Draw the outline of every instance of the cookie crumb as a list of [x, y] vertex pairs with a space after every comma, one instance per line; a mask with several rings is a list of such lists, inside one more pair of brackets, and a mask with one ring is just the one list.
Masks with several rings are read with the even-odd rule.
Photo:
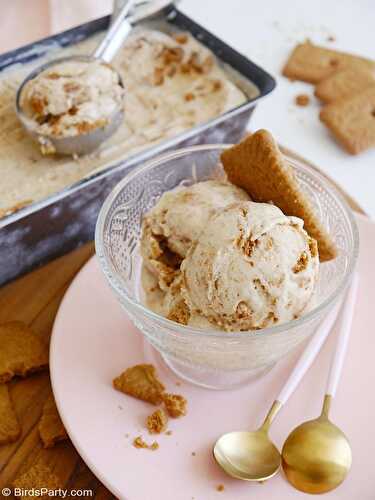
[[295, 97], [295, 101], [296, 105], [303, 107], [305, 107], [309, 105], [310, 101], [310, 97], [306, 94], [299, 94]]
[[138, 449], [149, 449], [153, 451], [157, 450], [159, 447], [158, 443], [155, 441], [150, 445], [148, 444], [143, 440], [142, 436], [137, 436], [133, 441], [133, 446]]
[[160, 68], [155, 68], [152, 82], [154, 86], [159, 86], [163, 84], [164, 82], [164, 77], [163, 70]]
[[327, 41], [330, 42], [334, 42], [336, 41], [336, 37], [332, 35], [331, 35], [327, 37]]
[[171, 418], [178, 418], [187, 414], [187, 400], [181, 395], [175, 394], [171, 394], [165, 393], [163, 399], [167, 412]]
[[304, 251], [305, 252], [302, 252], [297, 261], [297, 262], [292, 269], [293, 273], [297, 274], [303, 271], [307, 268], [309, 260], [308, 254]]
[[170, 430], [168, 430], [164, 433], [169, 436], [172, 435], [172, 431]]
[[188, 40], [188, 35], [184, 33], [179, 33], [181, 34], [177, 34], [173, 35], [174, 40], [178, 43], [181, 44], [186, 44]]
[[165, 430], [168, 422], [168, 418], [166, 414], [162, 409], [155, 410], [152, 414], [147, 417], [146, 424], [148, 430], [150, 434], [159, 434]]
[[136, 448], [148, 448], [148, 446], [146, 442], [145, 443], [141, 436], [137, 436], [133, 441], [133, 446]]
[[185, 98], [184, 96], [186, 102], [187, 102], [191, 101], [195, 99], [195, 95], [191, 92], [189, 92], [185, 94]]
[[216, 486], [216, 490], [219, 492], [225, 491], [224, 490], [225, 488], [223, 484], [220, 484]]
[[196, 456], [196, 452], [192, 452], [191, 455], [195, 457]]

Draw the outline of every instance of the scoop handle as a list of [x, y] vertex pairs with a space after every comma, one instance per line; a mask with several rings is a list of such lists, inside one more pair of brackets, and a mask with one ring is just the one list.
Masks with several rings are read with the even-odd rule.
[[355, 307], [359, 284], [359, 276], [358, 272], [355, 272], [348, 290], [343, 309], [337, 341], [336, 348], [332, 360], [327, 385], [326, 394], [334, 397], [338, 386], [346, 353], [354, 315]]
[[285, 404], [300, 382], [315, 359], [332, 328], [336, 320], [341, 303], [337, 303], [322, 322], [315, 334], [308, 344], [288, 378], [277, 399], [281, 405]]
[[102, 41], [93, 53], [93, 57], [99, 59], [103, 60], [108, 63], [112, 60], [114, 56], [133, 27], [131, 25], [127, 19], [129, 12], [133, 5], [135, 0], [127, 0], [113, 23], [110, 27]]

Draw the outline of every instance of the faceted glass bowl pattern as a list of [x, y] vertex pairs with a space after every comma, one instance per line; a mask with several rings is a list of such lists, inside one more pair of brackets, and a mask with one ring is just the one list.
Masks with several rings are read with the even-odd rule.
[[358, 233], [354, 218], [346, 203], [331, 183], [316, 171], [300, 162], [287, 158], [304, 190], [308, 193], [321, 219], [337, 244], [339, 255], [335, 260], [322, 264], [319, 279], [314, 307], [302, 317], [291, 322], [258, 331], [231, 333], [195, 329], [174, 323], [150, 311], [140, 301], [140, 274], [141, 260], [139, 249], [142, 216], [154, 205], [163, 193], [179, 185], [189, 185], [198, 181], [219, 177], [224, 174], [219, 157], [226, 145], [204, 145], [189, 148], [166, 154], [133, 171], [122, 180], [105, 201], [99, 216], [96, 229], [96, 251], [103, 271], [114, 293], [136, 326], [163, 357], [167, 364], [182, 377], [205, 387], [220, 389], [240, 385], [266, 372], [278, 361], [314, 332], [321, 321], [341, 297], [352, 273], [358, 256]]

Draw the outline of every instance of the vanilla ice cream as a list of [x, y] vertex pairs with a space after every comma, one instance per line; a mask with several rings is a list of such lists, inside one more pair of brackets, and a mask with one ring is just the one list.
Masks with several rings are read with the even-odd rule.
[[146, 267], [159, 278], [159, 286], [163, 289], [167, 289], [178, 273], [182, 259], [185, 258], [190, 247], [206, 226], [209, 219], [217, 210], [221, 210], [231, 204], [243, 200], [249, 200], [249, 197], [245, 191], [229, 183], [214, 180], [210, 180], [187, 186], [182, 186], [164, 193], [158, 202], [143, 219], [141, 245], [141, 251]]
[[197, 328], [233, 331], [244, 331], [260, 329], [283, 323], [300, 317], [311, 303], [319, 271], [319, 259], [316, 241], [308, 236], [300, 218], [285, 216], [280, 209], [269, 203], [253, 203], [246, 192], [230, 183], [212, 180], [197, 183], [187, 187], [178, 187], [163, 194], [157, 203], [144, 217], [142, 226], [141, 249], [143, 260], [143, 285], [146, 305], [156, 312], [175, 322]]
[[316, 242], [303, 230], [303, 220], [286, 216], [274, 205], [247, 201], [238, 203], [216, 212], [210, 219], [205, 230], [191, 247], [181, 265], [182, 278], [182, 293], [189, 310], [201, 314], [220, 329], [230, 331], [260, 329], [299, 318], [311, 300], [318, 276], [319, 262]]
[[196, 311], [190, 310], [182, 294], [182, 286], [181, 273], [176, 273], [175, 279], [171, 282], [169, 287], [163, 290], [159, 287], [158, 280], [154, 273], [150, 272], [147, 267], [143, 264], [141, 273], [142, 293], [142, 300], [146, 306], [154, 312], [171, 320], [184, 325], [189, 325], [190, 327], [208, 330], [214, 330], [215, 326], [206, 318]]
[[118, 73], [108, 65], [100, 61], [70, 60], [72, 61], [58, 63], [47, 69], [25, 84], [21, 97], [21, 106], [26, 115], [30, 120], [33, 130], [40, 134], [58, 137], [67, 137], [86, 133], [96, 128], [106, 126], [115, 112], [123, 108], [124, 90], [120, 83]]

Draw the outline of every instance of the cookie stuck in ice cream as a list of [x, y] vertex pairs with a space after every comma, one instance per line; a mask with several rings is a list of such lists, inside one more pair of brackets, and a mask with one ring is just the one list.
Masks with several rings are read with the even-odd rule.
[[259, 202], [273, 203], [282, 210], [285, 215], [298, 217], [304, 221], [304, 227], [308, 234], [318, 242], [320, 261], [327, 261], [336, 257], [337, 249], [333, 241], [316, 212], [308, 196], [301, 188], [291, 166], [286, 161], [272, 135], [266, 130], [260, 130], [248, 136], [240, 143], [224, 151], [221, 155], [221, 159], [229, 180], [234, 184], [246, 190], [254, 201]]

